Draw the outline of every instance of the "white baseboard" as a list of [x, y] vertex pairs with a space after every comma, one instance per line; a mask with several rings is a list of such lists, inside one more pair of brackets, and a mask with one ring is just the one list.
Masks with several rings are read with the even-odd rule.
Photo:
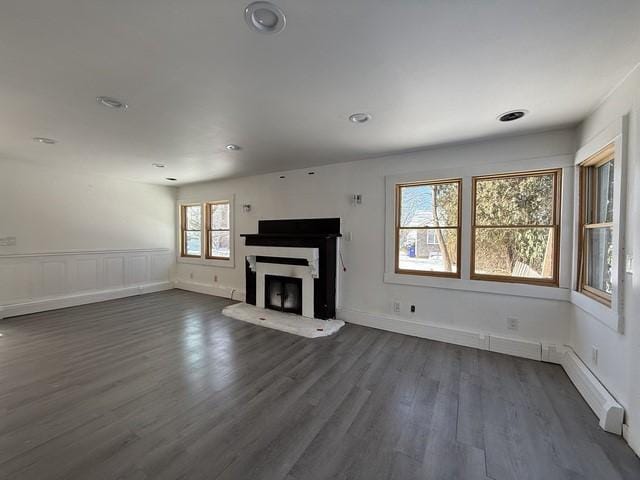
[[496, 352], [524, 358], [560, 364], [563, 357], [557, 352], [563, 352], [565, 347], [552, 344], [542, 344], [541, 342], [512, 337], [497, 336], [486, 332], [482, 332], [444, 326], [431, 323], [418, 322], [406, 319], [371, 313], [350, 309], [339, 309], [338, 318], [347, 322], [398, 333]]
[[633, 432], [633, 431], [629, 429], [628, 425], [623, 424], [623, 437], [627, 442], [628, 444], [636, 454], [636, 455], [640, 456], [640, 437]]
[[350, 309], [340, 309], [337, 314], [337, 318], [346, 322], [393, 332], [398, 333], [465, 346], [477, 348], [485, 350], [489, 350], [489, 341], [488, 336], [483, 333], [445, 327], [438, 325], [414, 322], [410, 320], [397, 318]]
[[24, 302], [4, 305], [0, 306], [0, 318], [5, 318], [64, 308], [132, 296], [166, 290], [174, 288], [171, 282], [159, 282], [147, 283], [131, 286], [105, 290], [71, 294], [32, 300]]
[[[342, 308], [338, 313], [338, 318], [347, 322], [388, 331], [460, 345], [482, 349], [535, 360], [560, 364], [564, 369], [573, 383], [600, 420], [600, 425], [604, 430], [618, 435], [622, 434], [622, 426], [624, 409], [611, 395], [575, 354], [571, 349], [563, 345], [557, 345], [522, 339], [503, 337], [489, 334], [425, 323], [420, 323], [406, 319]], [[636, 438], [627, 430], [625, 437], [633, 449], [640, 454], [640, 439]]]
[[552, 344], [544, 343], [543, 341], [541, 350], [542, 356], [541, 360], [544, 362], [557, 364], [562, 365], [567, 347], [563, 345]]
[[489, 337], [489, 351], [525, 358], [541, 361], [542, 359], [542, 343], [531, 341], [491, 335]]
[[181, 280], [174, 280], [173, 284], [174, 288], [221, 297], [228, 298], [233, 300], [244, 301], [245, 299], [245, 291], [225, 286], [220, 286], [197, 282]]
[[574, 352], [568, 348], [564, 355], [562, 365], [567, 374], [580, 393], [599, 419], [601, 428], [608, 432], [621, 435], [624, 415], [624, 409], [613, 397]]

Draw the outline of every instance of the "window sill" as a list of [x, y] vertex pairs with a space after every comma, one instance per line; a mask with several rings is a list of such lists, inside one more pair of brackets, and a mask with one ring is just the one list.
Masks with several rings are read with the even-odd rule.
[[221, 259], [209, 259], [198, 257], [177, 257], [177, 264], [184, 264], [199, 265], [211, 267], [235, 268], [235, 262], [233, 256], [229, 260]]
[[623, 317], [619, 312], [615, 311], [610, 307], [578, 291], [571, 291], [570, 301], [576, 306], [593, 317], [606, 326], [619, 333], [623, 333]]
[[406, 285], [474, 292], [498, 294], [541, 299], [552, 300], [569, 301], [570, 297], [570, 290], [562, 287], [546, 286], [488, 281], [434, 277], [388, 273], [384, 273], [384, 282], [390, 284]]

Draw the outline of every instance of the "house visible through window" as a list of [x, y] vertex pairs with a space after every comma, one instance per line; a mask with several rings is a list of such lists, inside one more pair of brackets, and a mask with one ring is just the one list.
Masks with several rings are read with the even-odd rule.
[[580, 220], [579, 261], [578, 290], [587, 295], [605, 304], [610, 305], [613, 288], [612, 281], [613, 247], [614, 213], [613, 203], [614, 195], [614, 150], [612, 144], [588, 159], [580, 165]]
[[230, 205], [228, 201], [223, 201], [219, 202], [207, 203], [207, 223], [206, 227], [207, 241], [207, 253], [206, 257], [210, 259], [230, 259], [230, 244], [231, 240], [230, 225]]
[[183, 205], [181, 208], [181, 256], [186, 257], [196, 257], [200, 258], [202, 254], [202, 233], [201, 229], [202, 223], [202, 207], [199, 205]]
[[471, 278], [475, 279], [558, 285], [558, 257], [561, 169], [477, 177], [473, 177], [472, 263]]
[[459, 277], [460, 233], [460, 209], [461, 179], [404, 184], [396, 185], [396, 273]]

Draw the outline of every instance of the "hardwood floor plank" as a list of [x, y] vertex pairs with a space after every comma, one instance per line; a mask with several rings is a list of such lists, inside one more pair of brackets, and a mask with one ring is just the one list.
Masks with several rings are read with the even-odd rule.
[[595, 417], [559, 366], [351, 325], [329, 338], [307, 339], [229, 319], [220, 313], [230, 300], [175, 290], [0, 320], [0, 480], [131, 480], [224, 479], [293, 480], [536, 479], [640, 479], [640, 461], [621, 439], [600, 430]]

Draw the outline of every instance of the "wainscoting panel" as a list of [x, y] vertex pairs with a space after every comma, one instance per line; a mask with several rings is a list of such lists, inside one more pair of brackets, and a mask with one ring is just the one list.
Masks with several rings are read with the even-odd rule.
[[105, 287], [110, 288], [126, 284], [125, 283], [124, 275], [125, 267], [124, 257], [108, 257], [104, 259], [105, 273]]
[[0, 255], [0, 318], [42, 311], [171, 288], [170, 275], [175, 254], [169, 249], [137, 249], [131, 250], [86, 251]]

